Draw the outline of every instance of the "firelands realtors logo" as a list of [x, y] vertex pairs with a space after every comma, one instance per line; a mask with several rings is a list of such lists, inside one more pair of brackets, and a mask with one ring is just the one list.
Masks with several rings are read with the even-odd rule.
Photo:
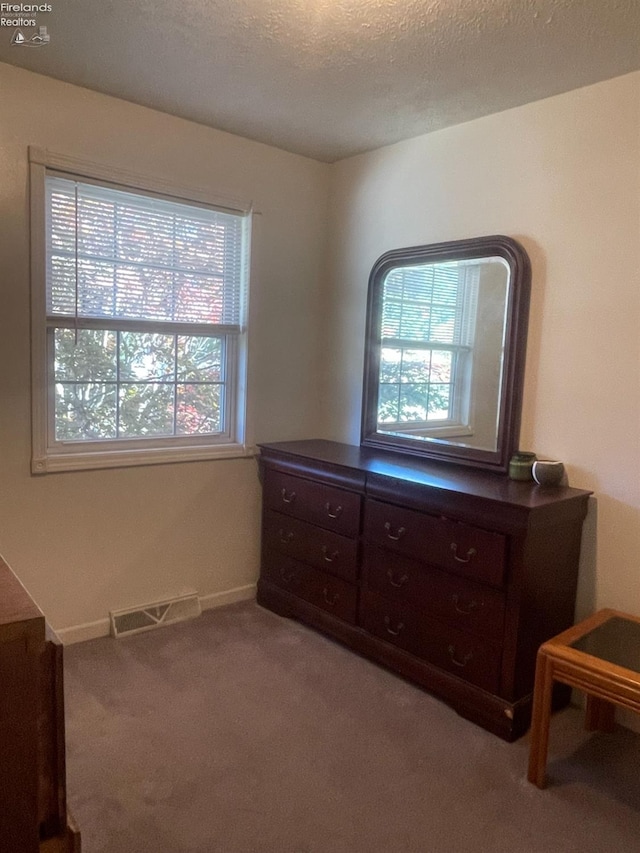
[[41, 25], [36, 16], [43, 13], [49, 13], [53, 10], [51, 3], [29, 4], [0, 3], [0, 27], [10, 27], [14, 30], [11, 40], [11, 44], [21, 46], [38, 47], [49, 43], [50, 39], [46, 26]]

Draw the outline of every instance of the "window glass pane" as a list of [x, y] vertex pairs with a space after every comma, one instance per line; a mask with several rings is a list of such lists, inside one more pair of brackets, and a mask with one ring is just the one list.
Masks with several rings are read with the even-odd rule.
[[[99, 440], [180, 434], [214, 434], [224, 431], [224, 407], [225, 340], [219, 337], [174, 335], [154, 333], [78, 329], [77, 344], [75, 329], [58, 329], [54, 331], [56, 390], [55, 434], [57, 440]], [[176, 344], [179, 367], [179, 384], [175, 377]], [[178, 401], [174, 425], [174, 400]], [[120, 410], [116, 414], [116, 401]]]
[[180, 434], [196, 434], [220, 432], [222, 428], [221, 385], [199, 384], [178, 384], [177, 391], [176, 431]]
[[159, 382], [172, 382], [176, 379], [174, 373], [175, 363], [175, 335], [169, 335], [132, 332], [121, 332], [119, 357], [120, 361], [120, 379], [124, 381]]
[[402, 350], [393, 348], [382, 348], [381, 352], [380, 375], [380, 381], [383, 383], [396, 382], [400, 382], [400, 373], [402, 354]]
[[103, 440], [116, 438], [116, 384], [79, 383], [55, 383], [55, 440]]
[[402, 382], [411, 382], [416, 383], [429, 381], [430, 372], [431, 352], [428, 350], [404, 350], [402, 360], [402, 373], [401, 378]]
[[125, 438], [174, 434], [174, 384], [160, 384], [156, 383], [142, 384], [130, 384], [122, 383], [119, 390], [120, 406], [119, 436]]
[[76, 335], [76, 330], [57, 328], [54, 333], [55, 361], [55, 381], [82, 381], [115, 380], [117, 375], [116, 364], [116, 333], [109, 331], [78, 330]]
[[218, 382], [222, 381], [223, 342], [222, 338], [195, 336], [177, 336], [177, 359], [178, 379], [183, 381]]
[[393, 423], [399, 420], [399, 384], [381, 384], [379, 388], [378, 417], [378, 422], [383, 423]]
[[434, 350], [432, 352], [430, 375], [430, 382], [440, 382], [451, 383], [452, 379], [452, 360], [453, 362], [452, 352], [448, 351]]
[[431, 384], [429, 388], [428, 417], [429, 420], [445, 419], [449, 417], [449, 411], [451, 392], [451, 386], [444, 384]]
[[428, 385], [422, 384], [402, 384], [400, 387], [400, 400], [398, 421], [403, 423], [422, 422], [426, 421], [427, 417], [428, 393]]

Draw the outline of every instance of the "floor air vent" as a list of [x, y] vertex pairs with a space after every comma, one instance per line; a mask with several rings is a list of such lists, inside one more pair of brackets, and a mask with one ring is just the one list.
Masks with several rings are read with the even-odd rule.
[[198, 595], [194, 593], [173, 599], [146, 605], [110, 612], [111, 630], [112, 636], [117, 637], [137, 633], [199, 616], [201, 612], [201, 607]]

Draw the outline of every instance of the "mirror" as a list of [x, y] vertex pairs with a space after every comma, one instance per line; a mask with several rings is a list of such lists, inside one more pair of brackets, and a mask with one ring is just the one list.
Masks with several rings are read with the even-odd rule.
[[517, 448], [519, 433], [530, 289], [530, 263], [523, 246], [507, 236], [493, 236], [390, 251], [381, 256], [372, 268], [369, 283], [363, 405], [362, 444], [506, 472], [510, 457]]

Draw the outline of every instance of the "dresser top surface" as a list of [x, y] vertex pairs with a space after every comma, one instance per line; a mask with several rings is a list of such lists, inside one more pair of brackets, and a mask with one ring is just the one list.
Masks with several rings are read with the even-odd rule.
[[542, 508], [560, 502], [587, 498], [591, 492], [566, 486], [540, 486], [535, 483], [510, 480], [506, 475], [459, 465], [405, 456], [389, 451], [383, 451], [321, 439], [283, 442], [259, 444], [263, 457], [286, 457], [315, 462], [325, 466], [331, 466], [365, 473], [369, 480], [373, 477], [390, 478], [418, 486], [423, 486], [485, 499], [528, 509]]

